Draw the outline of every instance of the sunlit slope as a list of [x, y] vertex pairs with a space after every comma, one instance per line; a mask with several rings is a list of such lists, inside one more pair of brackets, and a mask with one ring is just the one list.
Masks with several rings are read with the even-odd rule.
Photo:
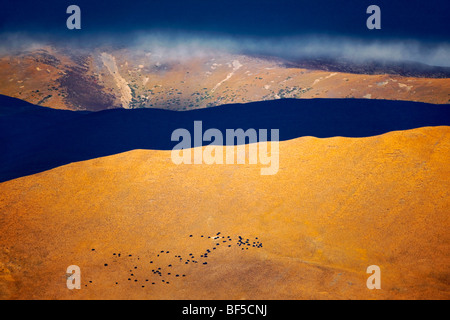
[[[450, 127], [434, 127], [395, 132], [368, 138], [338, 138], [321, 139], [305, 137], [280, 143], [280, 171], [274, 176], [261, 176], [259, 165], [173, 165], [169, 151], [134, 151], [72, 164], [0, 184], [0, 298], [56, 298], [235, 299], [349, 299], [450, 298], [449, 274], [450, 150]], [[82, 274], [82, 289], [69, 291], [66, 287], [66, 267], [74, 264], [80, 266]], [[381, 290], [368, 290], [366, 268], [374, 264], [381, 267]], [[240, 244], [248, 239], [250, 246]]]

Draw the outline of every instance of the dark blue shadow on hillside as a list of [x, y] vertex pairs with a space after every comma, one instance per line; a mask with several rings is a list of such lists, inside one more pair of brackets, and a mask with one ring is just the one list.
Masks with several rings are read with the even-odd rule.
[[132, 110], [116, 109], [97, 112], [74, 112], [57, 110], [35, 106], [16, 99], [0, 96], [0, 182], [36, 173], [73, 162], [111, 155], [135, 149], [147, 149], [170, 150], [179, 142], [170, 140], [174, 129], [184, 128], [190, 131], [193, 140], [194, 121], [202, 121], [203, 132], [210, 128], [217, 128], [225, 135], [225, 129], [232, 129], [279, 129], [279, 136], [282, 141], [304, 136], [323, 138], [338, 136], [351, 137], [368, 137], [398, 130], [404, 130], [427, 126], [450, 126], [450, 106], [398, 101], [346, 99], [324, 99], [302, 100], [289, 99], [222, 106], [213, 108], [180, 112], [152, 109], [138, 109]]

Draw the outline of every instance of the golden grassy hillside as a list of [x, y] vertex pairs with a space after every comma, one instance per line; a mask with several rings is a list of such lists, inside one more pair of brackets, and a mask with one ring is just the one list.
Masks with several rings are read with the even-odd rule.
[[[450, 127], [436, 127], [389, 133], [375, 137], [356, 139], [339, 137], [327, 139], [305, 137], [280, 143], [280, 171], [274, 176], [261, 176], [258, 165], [173, 165], [169, 151], [138, 150], [68, 165], [0, 184], [0, 299], [133, 299], [450, 299], [449, 273], [450, 257], [449, 221], [450, 205]], [[72, 264], [81, 266], [82, 290], [67, 290], [65, 269]], [[368, 290], [366, 268], [373, 264], [381, 266], [381, 290]], [[244, 243], [248, 240], [250, 245], [239, 245], [240, 235]]]

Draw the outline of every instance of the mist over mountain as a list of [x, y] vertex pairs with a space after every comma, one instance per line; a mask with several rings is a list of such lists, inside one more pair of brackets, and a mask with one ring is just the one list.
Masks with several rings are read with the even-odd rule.
[[[37, 3], [27, 0], [11, 3], [3, 3], [0, 15], [0, 53], [48, 45], [88, 48], [105, 46], [124, 47], [139, 49], [160, 48], [164, 56], [182, 58], [187, 55], [203, 54], [212, 50], [236, 54], [260, 54], [292, 59], [307, 58], [329, 58], [363, 62], [367, 60], [413, 61], [435, 66], [450, 66], [450, 41], [448, 31], [450, 27], [448, 16], [450, 5], [449, 1], [389, 1], [381, 0], [376, 3], [381, 9], [381, 30], [368, 30], [366, 26], [367, 15], [366, 10], [373, 1], [306, 1], [302, 0], [262, 1], [232, 1], [208, 3], [200, 0], [178, 1], [148, 1], [138, 0], [126, 5], [121, 1], [90, 1], [80, 0], [75, 3], [67, 1], [49, 1]], [[74, 3], [81, 8], [81, 30], [69, 30], [66, 26], [66, 8]]]
[[31, 51], [48, 46], [65, 47], [69, 50], [119, 49], [124, 48], [137, 51], [148, 50], [168, 61], [176, 61], [181, 62], [187, 59], [209, 56], [219, 53], [271, 56], [290, 60], [309, 59], [339, 59], [348, 62], [361, 64], [367, 62], [379, 61], [404, 62], [416, 62], [433, 66], [450, 67], [450, 42], [434, 42], [405, 39], [387, 40], [383, 41], [350, 37], [346, 36], [317, 34], [301, 35], [280, 38], [231, 36], [208, 33], [192, 33], [156, 30], [148, 30], [112, 36], [108, 33], [92, 35], [66, 39], [46, 34], [6, 33], [0, 34], [0, 55], [8, 55], [25, 51]]

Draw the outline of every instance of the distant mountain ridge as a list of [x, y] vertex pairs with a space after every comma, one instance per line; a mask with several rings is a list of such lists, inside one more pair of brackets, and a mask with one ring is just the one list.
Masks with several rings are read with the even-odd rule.
[[301, 68], [322, 70], [326, 71], [373, 75], [380, 75], [385, 74], [396, 75], [404, 77], [431, 78], [450, 78], [450, 67], [432, 66], [412, 61], [403, 62], [393, 61], [380, 61], [372, 60], [359, 62], [342, 59], [327, 59], [303, 59], [290, 61], [286, 61], [284, 65], [289, 68]]
[[224, 52], [213, 52], [206, 55], [182, 57], [168, 57], [150, 47], [145, 49], [115, 48], [107, 47], [87, 49], [45, 47], [34, 50], [0, 55], [0, 94], [15, 97], [38, 105], [61, 109], [96, 111], [122, 107], [126, 109], [147, 108], [157, 108], [171, 110], [189, 110], [213, 107], [221, 105], [292, 98], [301, 99], [324, 98], [356, 98], [415, 101], [437, 104], [450, 103], [450, 68], [432, 67], [415, 63], [356, 61], [318, 59], [286, 60], [280, 58], [245, 54], [232, 54]]

